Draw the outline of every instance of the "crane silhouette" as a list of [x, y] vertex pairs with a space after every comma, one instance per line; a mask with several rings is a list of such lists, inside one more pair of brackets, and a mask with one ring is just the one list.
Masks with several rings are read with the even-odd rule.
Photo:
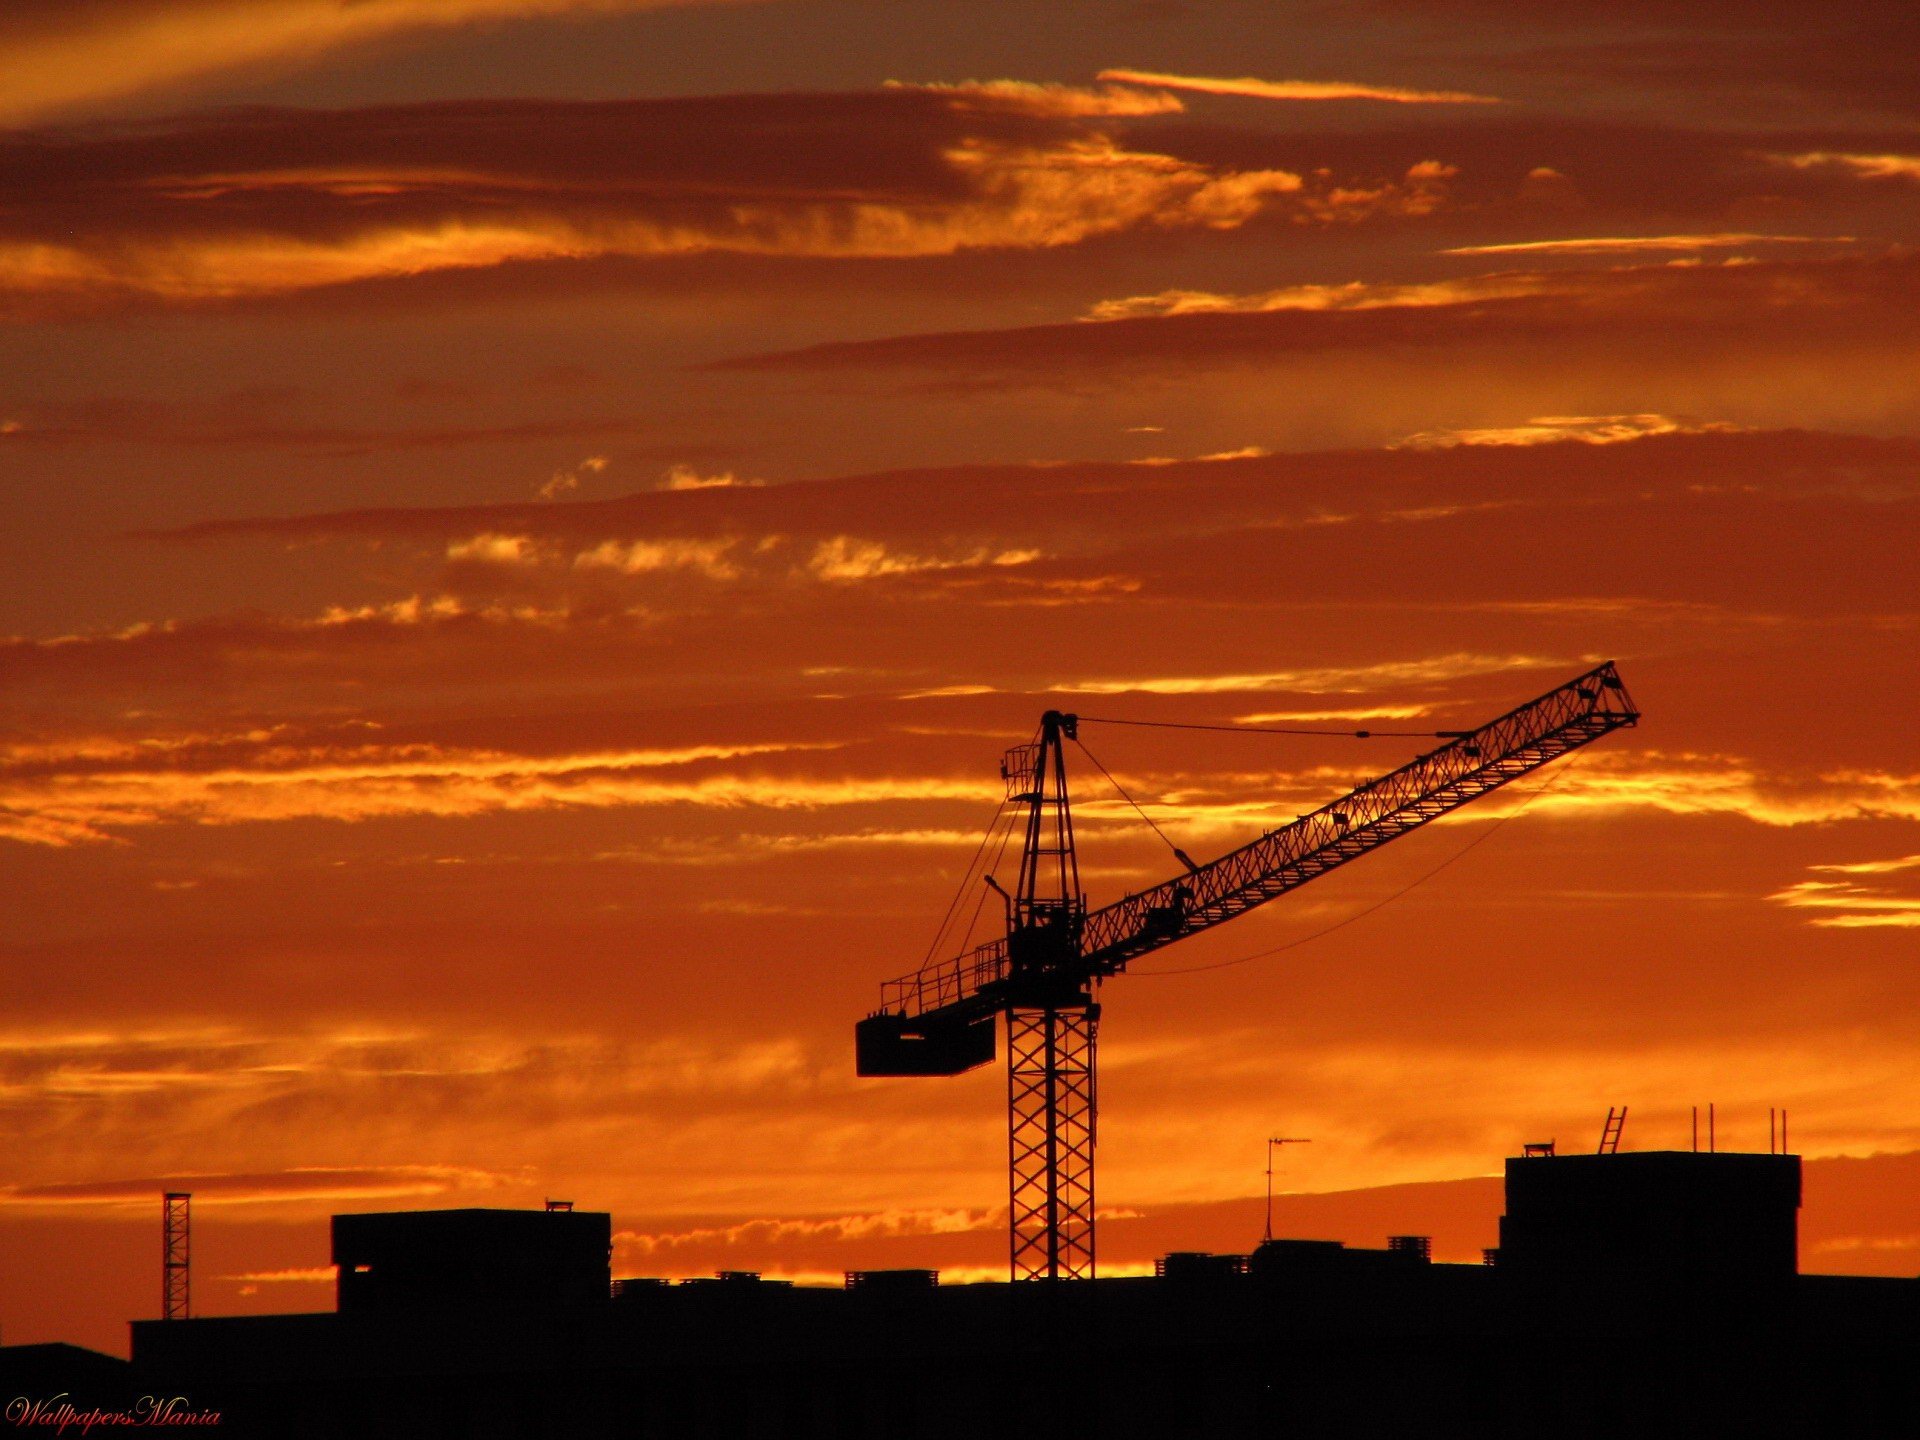
[[1471, 731], [1430, 732], [1447, 743], [1208, 863], [1198, 864], [1176, 849], [1184, 873], [1090, 912], [1079, 882], [1064, 746], [1078, 737], [1079, 716], [1048, 710], [1033, 742], [1010, 749], [1001, 763], [1007, 803], [1024, 808], [1025, 824], [1017, 885], [1003, 895], [1006, 935], [883, 984], [880, 1007], [856, 1024], [856, 1069], [861, 1076], [929, 1076], [961, 1074], [995, 1059], [997, 1022], [1006, 1017], [1008, 1067], [1010, 1268], [1015, 1280], [1091, 1278], [1095, 1272], [1094, 1145], [1098, 987], [1142, 956], [1243, 914], [1640, 718], [1612, 662], [1607, 662]]

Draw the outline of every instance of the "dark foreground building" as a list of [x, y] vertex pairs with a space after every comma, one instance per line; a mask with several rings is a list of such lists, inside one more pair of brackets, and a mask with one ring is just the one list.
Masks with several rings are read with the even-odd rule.
[[930, 1271], [860, 1272], [843, 1289], [797, 1288], [738, 1273], [693, 1282], [608, 1281], [608, 1217], [602, 1213], [463, 1211], [337, 1217], [338, 1313], [134, 1323], [134, 1378], [223, 1412], [222, 1434], [282, 1437], [968, 1437], [1485, 1436], [1920, 1437], [1920, 1281], [1796, 1275], [1799, 1159], [1785, 1156], [1631, 1153], [1510, 1160], [1501, 1247], [1486, 1265], [1430, 1264], [1418, 1236], [1375, 1251], [1316, 1241], [1270, 1241], [1247, 1256], [1169, 1255], [1155, 1277], [1052, 1284], [938, 1286]]

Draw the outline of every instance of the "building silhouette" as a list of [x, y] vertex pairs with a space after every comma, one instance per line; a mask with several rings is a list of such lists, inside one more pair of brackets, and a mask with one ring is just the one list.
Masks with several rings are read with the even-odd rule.
[[927, 1270], [853, 1272], [843, 1288], [793, 1286], [741, 1271], [681, 1283], [609, 1277], [609, 1216], [597, 1212], [466, 1210], [335, 1217], [338, 1307], [334, 1313], [135, 1322], [128, 1382], [222, 1410], [222, 1434], [282, 1437], [861, 1437], [865, 1440], [954, 1440], [1027, 1433], [1150, 1440], [1227, 1436], [1808, 1437], [1920, 1435], [1920, 1280], [1798, 1275], [1795, 1259], [1801, 1163], [1792, 1155], [1626, 1153], [1510, 1160], [1500, 1246], [1483, 1265], [1433, 1263], [1423, 1236], [1398, 1236], [1380, 1250], [1297, 1238], [1264, 1242], [1247, 1255], [1168, 1254], [1150, 1278], [944, 1286]]

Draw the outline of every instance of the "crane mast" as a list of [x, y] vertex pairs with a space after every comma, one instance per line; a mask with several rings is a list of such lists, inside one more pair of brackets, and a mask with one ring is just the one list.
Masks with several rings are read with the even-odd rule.
[[1610, 661], [1470, 731], [1440, 732], [1447, 743], [1204, 865], [1089, 913], [1079, 887], [1063, 742], [1077, 738], [1078, 717], [1048, 710], [1035, 742], [1009, 750], [1001, 766], [1009, 801], [1027, 807], [1018, 885], [1008, 897], [1005, 936], [882, 985], [882, 1005], [856, 1025], [857, 1070], [862, 1076], [955, 1075], [994, 1060], [997, 1016], [1007, 1019], [1010, 1267], [1015, 1279], [1090, 1278], [1094, 1272], [1095, 1053], [1099, 1014], [1097, 987], [1143, 955], [1247, 912], [1640, 718]]

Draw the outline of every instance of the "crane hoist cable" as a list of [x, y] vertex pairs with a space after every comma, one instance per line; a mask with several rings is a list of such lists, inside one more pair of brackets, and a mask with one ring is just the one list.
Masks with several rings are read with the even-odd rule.
[[1003, 817], [1008, 819], [1010, 835], [1012, 815], [1008, 801], [1003, 799], [994, 812], [938, 927], [930, 944], [923, 966], [932, 963], [955, 915], [973, 881], [974, 874]]
[[967, 929], [962, 939], [960, 948], [964, 951], [971, 942], [990, 888], [998, 890], [998, 886], [993, 880], [1014, 830], [1013, 812], [1009, 810], [1007, 828], [1002, 834], [993, 859], [981, 875], [980, 893], [970, 917]]
[[1241, 733], [1255, 733], [1366, 739], [1381, 738], [1458, 738], [1471, 732], [1452, 730], [1432, 730], [1428, 731], [1278, 727], [1255, 725], [1160, 721], [1079, 715], [1079, 722], [1146, 728], [1156, 728]]
[[1134, 969], [1131, 974], [1150, 978], [1180, 976], [1235, 967], [1299, 948], [1356, 922], [1382, 909], [1422, 886], [1471, 852], [1511, 820], [1518, 817], [1537, 799], [1555, 786], [1579, 764], [1577, 755], [1543, 784], [1534, 788], [1516, 806], [1431, 869], [1384, 897], [1318, 930], [1279, 945], [1228, 960], [1161, 970]]
[[1162, 828], [1131, 795], [1076, 735], [1073, 742], [1113, 788], [1167, 847], [1176, 859], [1190, 870], [1196, 867], [1186, 853], [1172, 841]]

